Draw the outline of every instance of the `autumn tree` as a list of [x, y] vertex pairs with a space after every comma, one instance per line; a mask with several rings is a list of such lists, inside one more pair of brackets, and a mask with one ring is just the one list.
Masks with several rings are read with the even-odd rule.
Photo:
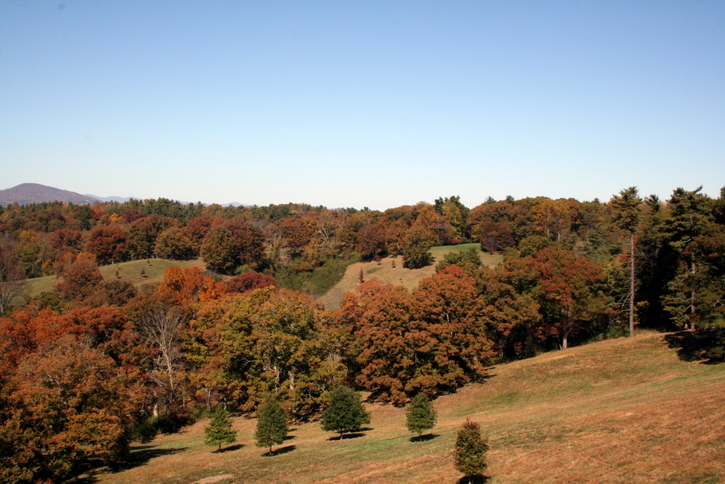
[[215, 225], [215, 217], [208, 215], [201, 215], [189, 221], [184, 230], [191, 243], [194, 253], [200, 253], [202, 243], [207, 234]]
[[558, 242], [562, 242], [562, 236], [571, 230], [572, 224], [578, 215], [578, 202], [572, 199], [564, 199], [552, 200], [547, 198], [533, 208], [534, 223], [540, 233], [550, 239]]
[[277, 284], [273, 276], [265, 275], [255, 272], [247, 272], [236, 277], [230, 278], [227, 282], [230, 292], [242, 293], [269, 286], [276, 286]]
[[159, 215], [154, 213], [146, 217], [134, 221], [130, 226], [128, 233], [128, 250], [133, 259], [147, 259], [154, 256], [158, 238], [163, 232], [171, 227], [179, 227], [180, 223], [176, 220], [170, 217]]
[[279, 226], [282, 232], [282, 235], [286, 242], [286, 245], [290, 251], [293, 257], [299, 256], [303, 248], [309, 244], [317, 234], [314, 223], [309, 218], [295, 217], [288, 217], [283, 219], [279, 222]]
[[438, 272], [451, 265], [456, 265], [465, 271], [467, 274], [472, 275], [483, 265], [480, 256], [480, 252], [475, 248], [471, 247], [464, 251], [453, 251], [446, 254], [443, 258], [436, 266], [436, 271]]
[[386, 251], [390, 254], [394, 256], [402, 255], [403, 251], [405, 236], [410, 226], [403, 220], [397, 219], [390, 222], [386, 225], [386, 231], [385, 235], [386, 239]]
[[272, 455], [272, 446], [276, 444], [278, 445], [284, 442], [288, 432], [287, 416], [282, 407], [274, 396], [270, 394], [266, 396], [260, 405], [257, 411], [257, 425], [255, 433], [256, 445], [259, 447], [269, 447], [269, 455]]
[[182, 229], [178, 227], [170, 227], [159, 234], [156, 243], [154, 252], [157, 257], [166, 259], [179, 260], [185, 260], [193, 257], [193, 251], [191, 242]]
[[405, 268], [415, 269], [427, 266], [431, 264], [433, 260], [432, 256], [429, 252], [430, 248], [434, 246], [436, 242], [435, 235], [428, 229], [414, 226], [407, 232], [402, 246], [403, 264]]
[[384, 253], [386, 246], [386, 232], [384, 224], [382, 222], [378, 222], [366, 226], [360, 229], [358, 233], [356, 249], [363, 259], [370, 260]]
[[514, 246], [523, 238], [532, 234], [534, 230], [532, 216], [525, 203], [511, 200], [496, 201], [482, 204], [470, 210], [467, 219], [466, 232], [470, 238], [481, 242], [482, 248], [490, 252], [501, 251], [508, 247]]
[[83, 240], [81, 231], [68, 228], [60, 228], [49, 235], [49, 243], [56, 252], [57, 255], [68, 252], [75, 254], [81, 251]]
[[459, 239], [464, 233], [467, 219], [470, 210], [461, 203], [459, 196], [452, 196], [450, 197], [440, 198], [435, 200], [435, 208], [436, 212], [444, 216], [447, 221], [454, 229], [453, 235]]
[[322, 429], [326, 431], [334, 431], [339, 433], [341, 440], [346, 432], [356, 432], [362, 430], [362, 425], [370, 423], [370, 415], [365, 409], [363, 405], [359, 394], [351, 389], [346, 387], [337, 387], [330, 395], [329, 404], [322, 414]]
[[242, 216], [239, 216], [223, 223], [231, 232], [234, 242], [234, 250], [235, 264], [238, 266], [246, 265], [253, 269], [257, 268], [263, 263], [264, 255], [264, 235], [261, 229], [253, 222]]
[[417, 231], [426, 232], [432, 239], [431, 246], [447, 244], [454, 235], [454, 230], [450, 223], [443, 215], [436, 213], [435, 209], [432, 205], [420, 203], [418, 207], [418, 212], [415, 221], [411, 227]]
[[4, 482], [37, 482], [45, 479], [54, 482], [66, 479], [79, 469], [78, 464], [84, 460], [99, 460], [108, 464], [127, 455], [128, 445], [125, 429], [134, 410], [134, 399], [128, 395], [113, 360], [68, 335], [49, 343], [38, 352], [27, 355], [6, 383], [7, 406], [4, 412], [4, 421], [0, 422], [0, 447], [4, 449], [3, 464], [0, 468], [0, 479]]
[[485, 456], [489, 449], [487, 441], [481, 435], [480, 427], [478, 423], [467, 419], [458, 433], [455, 448], [455, 467], [467, 477], [469, 482], [472, 482], [472, 478], [483, 473], [487, 467]]
[[89, 253], [80, 253], [67, 267], [63, 268], [60, 274], [61, 281], [56, 284], [55, 290], [60, 298], [82, 301], [90, 296], [98, 290], [103, 281], [103, 278], [96, 263], [95, 256]]
[[377, 279], [373, 279], [358, 286], [355, 291], [343, 296], [339, 315], [340, 325], [347, 329], [354, 342], [351, 349], [358, 371], [355, 379], [358, 385], [373, 391], [373, 397], [400, 402], [407, 400], [406, 385], [416, 374], [415, 350], [409, 339], [411, 312], [411, 299], [404, 287], [383, 283]]
[[217, 272], [224, 274], [231, 274], [236, 266], [235, 249], [235, 243], [231, 232], [227, 227], [220, 225], [211, 230], [206, 236], [201, 246], [201, 255], [208, 268]]
[[458, 266], [449, 266], [431, 277], [423, 279], [411, 296], [411, 321], [407, 338], [414, 351], [415, 374], [405, 385], [406, 393], [423, 392], [430, 394], [445, 392], [457, 388], [470, 381], [476, 381], [486, 376], [486, 366], [490, 364], [495, 355], [494, 343], [489, 335], [482, 312], [475, 280]]
[[127, 246], [127, 238], [120, 227], [115, 224], [110, 226], [98, 226], [91, 230], [85, 245], [85, 251], [94, 255], [98, 264], [102, 265], [121, 262], [126, 260], [128, 255]]
[[55, 254], [45, 235], [33, 230], [24, 230], [18, 235], [16, 243], [14, 247], [14, 253], [20, 263], [20, 266], [27, 277], [38, 277], [52, 274], [52, 264]]
[[237, 267], [245, 265], [255, 268], [262, 264], [264, 256], [263, 246], [264, 242], [264, 237], [262, 232], [257, 226], [243, 218], [238, 217], [230, 221], [225, 221], [216, 226], [207, 233], [201, 246], [201, 254], [209, 268], [223, 274], [232, 274]]
[[211, 421], [205, 428], [205, 444], [211, 446], [218, 446], [217, 451], [221, 451], [222, 445], [226, 443], [230, 444], [234, 442], [236, 438], [237, 432], [232, 429], [232, 423], [226, 410], [222, 407], [219, 407], [213, 414]]
[[424, 393], [418, 393], [410, 402], [406, 410], [406, 425], [409, 431], [418, 434], [419, 439], [423, 431], [434, 428], [437, 418], [437, 413], [430, 400]]
[[7, 239], [0, 239], [0, 316], [10, 309], [10, 305], [14, 298], [21, 294], [25, 286], [26, 279], [20, 266], [20, 263], [14, 253], [14, 246], [13, 242]]
[[499, 358], [519, 358], [533, 355], [537, 350], [537, 329], [540, 325], [541, 319], [540, 306], [536, 299], [538, 292], [538, 274], [525, 260], [518, 258], [507, 258], [504, 263], [492, 268], [481, 268], [475, 275], [480, 296], [480, 313]]
[[400, 403], [407, 401], [409, 395], [421, 392], [432, 394], [446, 392], [485, 375], [485, 368], [495, 353], [493, 341], [488, 336], [483, 317], [480, 311], [475, 280], [456, 266], [449, 266], [435, 276], [422, 281], [412, 295], [402, 286], [393, 286], [374, 279], [362, 284], [353, 292], [343, 297], [339, 314], [340, 325], [348, 330], [354, 342], [350, 348], [357, 368], [356, 383], [372, 391], [374, 398]]
[[602, 268], [588, 259], [578, 256], [573, 252], [552, 245], [539, 251], [531, 260], [532, 266], [539, 274], [540, 295], [539, 300], [545, 324], [553, 334], [557, 334], [561, 339], [561, 348], [566, 349], [572, 332], [587, 328], [610, 313], [609, 297], [603, 291], [601, 285], [604, 279]]
[[233, 297], [220, 334], [221, 356], [228, 377], [237, 382], [240, 394], [238, 398], [243, 409], [251, 409], [259, 403], [265, 394], [272, 392], [287, 402], [291, 418], [298, 420], [308, 418], [317, 412], [323, 403], [325, 393], [340, 383], [346, 375], [345, 367], [337, 346], [344, 338], [330, 322], [326, 311], [317, 303], [297, 292], [269, 287], [266, 287]]

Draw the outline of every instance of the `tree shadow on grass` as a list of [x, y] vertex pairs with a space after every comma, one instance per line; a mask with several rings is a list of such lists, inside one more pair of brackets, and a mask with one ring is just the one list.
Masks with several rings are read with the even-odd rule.
[[187, 450], [187, 447], [160, 449], [150, 445], [142, 445], [134, 448], [124, 462], [119, 463], [110, 468], [114, 472], [118, 472], [127, 470], [147, 464], [152, 459], [168, 455], [172, 455]]
[[430, 434], [425, 434], [418, 436], [414, 436], [410, 438], [410, 442], [426, 442], [434, 439], [440, 436], [437, 434], [432, 434], [428, 433]]
[[282, 447], [275, 449], [271, 452], [268, 452], [261, 455], [264, 457], [273, 457], [273, 456], [285, 454], [293, 451], [297, 448], [296, 447], [295, 445], [287, 445], [289, 446]]
[[346, 433], [342, 435], [338, 435], [331, 437], [326, 440], [330, 441], [336, 441], [352, 439], [362, 437], [366, 434], [363, 432], [353, 432], [349, 433]]
[[682, 331], [664, 336], [670, 348], [677, 349], [678, 356], [681, 360], [690, 362], [699, 361], [706, 364], [717, 364], [725, 362], [725, 328], [708, 328], [695, 331]]
[[293, 435], [288, 435], [284, 437], [284, 440], [291, 440], [297, 438]]
[[222, 453], [234, 451], [238, 450], [243, 448], [245, 446], [242, 444], [235, 444], [237, 445], [227, 446], [229, 447], [224, 447], [220, 450], [213, 451], [216, 453]]
[[458, 484], [486, 484], [490, 479], [488, 476], [480, 475], [481, 474], [473, 476], [465, 476], [457, 480]]

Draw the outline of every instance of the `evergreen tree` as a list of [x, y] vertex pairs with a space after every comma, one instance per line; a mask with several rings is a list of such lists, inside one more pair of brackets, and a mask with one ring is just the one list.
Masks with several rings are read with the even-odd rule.
[[344, 387], [340, 387], [332, 391], [330, 398], [329, 405], [323, 412], [322, 417], [322, 428], [326, 431], [335, 431], [339, 433], [341, 439], [345, 432], [350, 432], [359, 431], [362, 425], [370, 422], [370, 415], [364, 408], [359, 394], [351, 389]]
[[227, 443], [231, 444], [235, 441], [237, 432], [232, 429], [232, 423], [225, 409], [222, 408], [215, 411], [212, 419], [209, 424], [205, 429], [205, 444], [212, 446], [218, 445], [218, 451], [222, 449], [222, 444]]
[[620, 191], [619, 196], [614, 196], [611, 203], [614, 210], [614, 221], [627, 235], [629, 239], [629, 306], [629, 335], [634, 337], [635, 290], [635, 282], [636, 277], [635, 258], [636, 233], [640, 222], [640, 214], [639, 205], [643, 202], [636, 187], [630, 187]]
[[258, 420], [255, 434], [256, 444], [259, 447], [269, 447], [269, 453], [272, 454], [272, 446], [275, 444], [281, 444], [287, 435], [288, 431], [287, 416], [276, 398], [272, 395], [268, 395], [259, 406], [257, 413]]
[[471, 482], [471, 477], [482, 474], [486, 468], [485, 455], [488, 450], [488, 445], [485, 439], [481, 435], [479, 424], [473, 421], [467, 420], [459, 431], [456, 442], [455, 453], [455, 465], [456, 469], [463, 473]]
[[417, 433], [419, 438], [423, 431], [434, 428], [437, 418], [437, 413], [428, 397], [424, 394], [420, 393], [415, 396], [410, 403], [406, 411], [406, 424], [409, 431]]

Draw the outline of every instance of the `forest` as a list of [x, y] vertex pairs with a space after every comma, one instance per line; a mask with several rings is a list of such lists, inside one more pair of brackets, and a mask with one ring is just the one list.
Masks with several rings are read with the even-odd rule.
[[[706, 340], [696, 357], [716, 361], [725, 359], [725, 187], [716, 199], [695, 190], [675, 189], [668, 200], [642, 195], [633, 186], [622, 190], [607, 202], [538, 198], [488, 200], [470, 209], [455, 196], [384, 210], [331, 209], [300, 204], [241, 207], [180, 203], [165, 199], [79, 205], [58, 203], [0, 206], [0, 481], [9, 483], [50, 482], [69, 478], [90, 467], [123, 464], [132, 442], [151, 440], [158, 432], [172, 432], [219, 407], [236, 414], [253, 413], [270, 393], [280, 400], [291, 423], [318, 419], [334, 389], [345, 386], [368, 392], [370, 401], [402, 406], [419, 394], [434, 398], [486, 378], [491, 365], [598, 340], [632, 335], [639, 327], [663, 331], [688, 330]], [[317, 300], [340, 279], [347, 266], [358, 261], [377, 261], [403, 271], [435, 264], [436, 274], [422, 280], [413, 291], [371, 277], [343, 296], [338, 309], [326, 308]], [[207, 269], [168, 267], [160, 283], [131, 284], [118, 276], [104, 279], [99, 268], [128, 261], [200, 259]], [[483, 266], [478, 249], [457, 251], [434, 262], [430, 248], [476, 242], [482, 251], [503, 256], [501, 264]], [[59, 278], [50, 292], [29, 293], [29, 280], [51, 274]]]

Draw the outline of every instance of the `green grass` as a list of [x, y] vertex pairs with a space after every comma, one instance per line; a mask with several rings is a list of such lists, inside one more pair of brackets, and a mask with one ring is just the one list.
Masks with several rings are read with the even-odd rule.
[[412, 443], [405, 427], [404, 408], [366, 403], [373, 416], [369, 428], [362, 437], [340, 440], [328, 440], [334, 434], [323, 432], [318, 422], [297, 425], [283, 446], [287, 451], [268, 458], [254, 443], [255, 418], [241, 417], [234, 418], [239, 440], [233, 450], [217, 454], [203, 444], [205, 419], [180, 433], [161, 437], [135, 451], [149, 456], [143, 463], [120, 472], [96, 475], [97, 484], [150, 483], [191, 483], [202, 478], [229, 473], [235, 477], [225, 482], [246, 483], [456, 483], [461, 476], [453, 467], [452, 451], [457, 430], [467, 417], [479, 422], [490, 441], [488, 484], [541, 483], [584, 483], [725, 482], [725, 365], [707, 365], [679, 360], [676, 350], [669, 348], [659, 333], [642, 333], [635, 337], [604, 341], [498, 366], [491, 369], [491, 377], [484, 383], [470, 385], [455, 393], [434, 400], [440, 418], [428, 441]]
[[350, 259], [332, 258], [327, 259], [320, 267], [316, 267], [313, 271], [297, 273], [287, 270], [278, 271], [274, 276], [282, 287], [299, 291], [312, 295], [317, 296], [323, 295], [338, 283], [344, 275], [349, 265], [355, 262], [359, 259], [357, 255], [353, 255]]

